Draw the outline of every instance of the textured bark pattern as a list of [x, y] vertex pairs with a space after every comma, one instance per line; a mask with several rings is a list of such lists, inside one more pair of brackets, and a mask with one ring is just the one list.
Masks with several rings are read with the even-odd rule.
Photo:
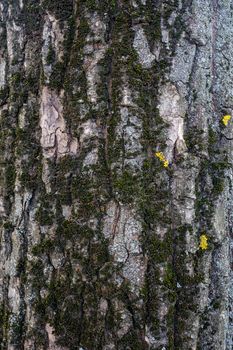
[[[163, 350], [220, 349], [232, 350], [233, 345], [232, 224], [232, 187], [233, 133], [232, 120], [226, 128], [221, 121], [223, 115], [233, 113], [233, 2], [229, 0], [73, 0], [0, 0], [0, 216], [0, 335], [1, 349], [122, 350], [157, 349]], [[201, 234], [208, 236], [208, 250], [201, 250], [199, 246]], [[155, 156], [155, 152], [162, 152], [169, 163], [168, 168]]]

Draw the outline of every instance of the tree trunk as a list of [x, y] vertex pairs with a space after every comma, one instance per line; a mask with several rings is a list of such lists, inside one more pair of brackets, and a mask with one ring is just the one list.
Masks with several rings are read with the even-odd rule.
[[0, 140], [1, 144], [0, 183], [0, 335], [1, 349], [59, 350], [141, 350], [146, 349], [175, 350], [233, 350], [233, 310], [232, 257], [232, 198], [233, 120], [224, 116], [233, 114], [233, 4], [232, 0], [23, 0], [0, 0]]

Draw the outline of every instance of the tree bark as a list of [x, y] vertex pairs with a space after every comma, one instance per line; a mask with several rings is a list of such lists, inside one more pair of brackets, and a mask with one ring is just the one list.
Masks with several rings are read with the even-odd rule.
[[233, 119], [224, 123], [222, 117], [233, 114], [233, 18], [233, 2], [229, 0], [73, 0], [0, 0], [0, 204], [0, 349], [61, 350], [141, 350], [145, 349], [176, 350], [202, 349], [233, 350], [232, 222], [232, 199]]

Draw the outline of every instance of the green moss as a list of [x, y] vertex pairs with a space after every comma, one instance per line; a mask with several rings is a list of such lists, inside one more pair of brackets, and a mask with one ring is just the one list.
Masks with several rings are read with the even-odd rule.
[[225, 178], [214, 177], [212, 178], [213, 184], [213, 195], [217, 196], [221, 194], [224, 190], [225, 182]]
[[[72, 48], [76, 31], [76, 21], [74, 16], [73, 15], [68, 18], [67, 23], [67, 27], [65, 31], [64, 30], [63, 55], [61, 61], [59, 61], [54, 65], [51, 77], [50, 78], [50, 86], [55, 89], [59, 90], [64, 85], [66, 93], [67, 91], [68, 93], [67, 84], [67, 68], [70, 63], [71, 59], [72, 52]], [[69, 95], [70, 98], [70, 94], [69, 93], [66, 97], [65, 102], [65, 106], [67, 103], [67, 99]], [[83, 22], [81, 18], [80, 21], [80, 26], [81, 26]], [[80, 50], [78, 50], [78, 54], [80, 54]], [[51, 58], [50, 60], [51, 64], [55, 62], [51, 62]], [[78, 39], [78, 43], [80, 44], [79, 41]]]
[[54, 214], [51, 210], [51, 203], [45, 196], [41, 201], [40, 207], [38, 209], [36, 213], [36, 219], [39, 223], [42, 226], [51, 225], [53, 224]]
[[[160, 222], [165, 224], [169, 224], [171, 223], [171, 219], [168, 212], [167, 211], [167, 203], [164, 201], [160, 199], [152, 206], [150, 201], [153, 193], [156, 199], [156, 192], [151, 187], [151, 194], [147, 193], [146, 194], [142, 194], [140, 198], [140, 211], [143, 216], [145, 224], [148, 225], [152, 224], [156, 222]], [[166, 195], [165, 192], [164, 195]]]
[[6, 305], [3, 303], [1, 303], [0, 306], [0, 342], [2, 349], [7, 349], [8, 341], [9, 322], [10, 312]]
[[5, 230], [9, 231], [13, 231], [14, 230], [14, 226], [11, 222], [7, 221], [8, 222], [5, 222], [3, 226]]
[[217, 298], [213, 300], [211, 304], [213, 308], [213, 309], [218, 310], [216, 309], [220, 309], [221, 305], [221, 300], [218, 298]]
[[62, 21], [68, 20], [72, 14], [73, 10], [73, 1], [71, 0], [62, 0], [58, 1], [54, 0], [44, 0], [42, 3], [42, 7], [43, 7], [47, 10], [55, 15], [57, 19], [61, 20]]
[[145, 305], [148, 301], [149, 293], [149, 288], [148, 279], [145, 279], [143, 286], [140, 291], [140, 295], [144, 301]]
[[[172, 50], [172, 54], [174, 55], [176, 50], [177, 44], [177, 43], [181, 37], [183, 32], [185, 32], [185, 23], [181, 12], [177, 17], [176, 15], [175, 21], [171, 28], [170, 29], [171, 34]], [[168, 23], [168, 21], [166, 21], [168, 26], [170, 26]], [[189, 6], [188, 4], [187, 6]]]
[[30, 262], [28, 273], [29, 279], [30, 284], [31, 282], [32, 287], [37, 294], [40, 289], [47, 287], [46, 286], [46, 280], [45, 280], [43, 268], [44, 268], [43, 263], [40, 259]]
[[161, 240], [154, 236], [150, 238], [148, 249], [150, 253], [152, 260], [160, 263], [161, 262], [166, 262], [169, 256], [171, 256], [172, 252], [172, 242], [171, 237], [167, 237], [166, 239], [162, 240]]
[[[80, 16], [80, 22], [78, 28], [78, 38], [77, 43], [74, 44], [78, 45], [73, 48], [76, 49], [80, 48], [80, 52], [73, 52], [74, 55], [78, 54], [78, 57], [76, 58], [83, 58], [83, 54], [82, 50], [85, 44], [87, 35], [90, 34], [90, 28], [87, 20], [84, 16]], [[72, 58], [75, 59], [75, 56]], [[79, 10], [82, 11], [82, 9]]]
[[37, 94], [39, 89], [39, 79], [40, 73], [35, 67], [34, 69], [30, 71], [25, 79], [24, 84], [26, 88], [30, 94]]
[[72, 16], [68, 19], [68, 29], [66, 32], [66, 34], [64, 40], [64, 60], [65, 62], [69, 60], [70, 58], [70, 53], [73, 43], [74, 40], [76, 27], [75, 28], [76, 23], [75, 18], [76, 17]]
[[20, 257], [18, 261], [17, 260], [16, 271], [16, 276], [18, 277], [25, 274], [26, 264], [25, 258], [24, 257]]
[[93, 189], [94, 185], [90, 178], [89, 180], [88, 174], [83, 174], [73, 178], [71, 186], [72, 197], [73, 199], [77, 198], [78, 199], [80, 204], [78, 209], [80, 217], [89, 217], [97, 213], [98, 207], [96, 206], [96, 202], [95, 195]]
[[63, 87], [64, 77], [66, 69], [66, 65], [65, 65], [64, 61], [59, 61], [53, 65], [53, 69], [50, 78], [50, 84], [49, 82], [50, 87], [54, 89], [59, 90]]
[[68, 238], [78, 234], [79, 230], [79, 225], [72, 221], [66, 220], [62, 223], [61, 230], [62, 234], [66, 236]]
[[174, 271], [174, 267], [170, 264], [172, 263], [168, 263], [166, 267], [164, 278], [163, 282], [165, 287], [169, 289], [174, 290], [176, 289], [176, 276]]
[[[17, 127], [15, 130], [15, 134], [14, 138], [15, 142], [15, 153], [17, 157], [21, 159], [20, 175], [19, 179], [21, 183], [22, 187], [32, 191], [36, 189], [40, 189], [42, 181], [41, 177], [42, 173], [42, 164], [41, 162], [42, 150], [40, 146], [39, 140], [36, 140], [33, 132], [32, 134], [32, 128], [35, 132], [39, 131], [39, 106], [37, 102], [32, 98], [32, 102], [25, 109], [25, 125], [24, 129]], [[35, 92], [38, 86], [35, 86]], [[33, 88], [31, 92], [33, 94]], [[29, 86], [26, 87], [29, 89]]]
[[11, 79], [11, 84], [15, 87], [19, 86], [21, 84], [22, 80], [22, 73], [20, 72], [16, 72], [12, 74]]
[[161, 11], [158, 7], [156, 10], [154, 2], [152, 0], [148, 0], [147, 3], [146, 7], [143, 7], [142, 9], [145, 19], [144, 29], [149, 40], [150, 47], [152, 48], [152, 44], [153, 46], [155, 42], [160, 42], [162, 37], [161, 30]]
[[6, 102], [9, 96], [9, 88], [7, 87], [3, 88], [1, 88], [0, 91], [0, 106], [4, 105]]
[[22, 343], [23, 332], [25, 331], [24, 321], [22, 315], [17, 315], [11, 314], [10, 321], [11, 340], [11, 343], [15, 345], [13, 346], [18, 346], [20, 347]]
[[24, 4], [23, 9], [20, 13], [19, 17], [19, 21], [23, 23], [25, 26], [26, 35], [30, 38], [35, 38], [36, 32], [38, 33], [41, 28], [42, 30], [42, 10], [40, 4], [35, 2], [34, 0], [25, 0]]
[[176, 230], [179, 234], [184, 235], [188, 232], [187, 231], [192, 233], [193, 232], [193, 228], [192, 225], [186, 224], [185, 225], [179, 226]]
[[48, 254], [52, 252], [54, 248], [54, 242], [50, 239], [46, 239], [46, 238], [42, 240], [41, 243], [38, 244], [33, 246], [32, 249], [32, 254], [36, 255], [37, 256], [43, 254]]
[[18, 106], [27, 101], [28, 93], [26, 86], [24, 85], [25, 73], [22, 71], [18, 71], [14, 73], [13, 73], [10, 80], [10, 100], [12, 103], [16, 102]]
[[20, 176], [20, 179], [21, 185], [28, 189], [33, 190], [34, 190], [40, 186], [41, 180], [41, 171], [42, 173], [41, 163], [40, 165], [38, 161], [37, 165], [36, 163], [32, 164], [32, 163], [22, 165], [22, 172]]
[[83, 291], [83, 287], [78, 288], [74, 286], [72, 286], [69, 275], [69, 272], [67, 271], [63, 278], [59, 279], [54, 275], [48, 287], [48, 295], [45, 301], [46, 308], [49, 308], [57, 312], [52, 316], [51, 323], [55, 329], [59, 345], [65, 345], [69, 344], [69, 349], [74, 349], [75, 345], [79, 344], [80, 333], [77, 329], [81, 330], [82, 325], [82, 321], [80, 317], [80, 312], [82, 307], [81, 300]]
[[[210, 153], [210, 160], [201, 162], [200, 172], [196, 182], [196, 193], [197, 199], [195, 203], [196, 215], [197, 221], [201, 219], [203, 230], [211, 230], [212, 226], [212, 220], [215, 209], [214, 204], [217, 198], [221, 195], [224, 190], [226, 176], [225, 171], [229, 166], [228, 160], [226, 156], [222, 154], [215, 153], [215, 148], [213, 144], [213, 148]], [[209, 184], [206, 183], [206, 178], [212, 178], [212, 183], [213, 187], [211, 188]]]
[[65, 221], [61, 221], [57, 228], [56, 232], [57, 238], [61, 239], [65, 241], [70, 239], [73, 240], [80, 239], [84, 239], [88, 240], [92, 238], [93, 238], [94, 232], [93, 230], [86, 225], [80, 225], [75, 222], [76, 221], [67, 220], [63, 220]]
[[[228, 169], [232, 166], [230, 164], [226, 159], [224, 162], [224, 158], [222, 161], [216, 162], [212, 162], [210, 165], [211, 169], [214, 171], [218, 171], [220, 172]], [[224, 172], [222, 172], [223, 176], [224, 178]]]
[[105, 264], [109, 259], [108, 242], [106, 241], [101, 241], [103, 242], [92, 244], [91, 243], [90, 251], [90, 255], [93, 261], [92, 262], [95, 267], [96, 271], [97, 270]]
[[51, 43], [50, 44], [48, 52], [46, 59], [46, 63], [49, 65], [53, 64], [54, 63], [56, 58], [56, 54], [54, 49]]
[[7, 49], [7, 33], [6, 26], [4, 22], [5, 21], [1, 21], [0, 26], [0, 39], [2, 47], [2, 49]]
[[137, 195], [137, 177], [133, 174], [127, 171], [124, 171], [121, 176], [117, 176], [115, 180], [113, 180], [113, 186], [115, 191], [120, 198], [122, 202], [127, 203], [132, 202], [133, 200]]
[[216, 130], [209, 126], [208, 133], [208, 139], [209, 147], [210, 145], [209, 151], [211, 151], [214, 145], [216, 145], [219, 139], [219, 136]]
[[90, 11], [97, 11], [99, 15], [103, 16], [103, 12], [104, 13], [108, 12], [108, 14], [114, 11], [116, 8], [117, 3], [116, 0], [103, 0], [99, 1], [91, 0], [84, 0], [83, 3], [84, 6]]
[[142, 335], [138, 332], [133, 329], [129, 331], [117, 342], [117, 348], [120, 350], [126, 350], [124, 349], [133, 350], [144, 350], [149, 349], [149, 347], [147, 343], [142, 341]]
[[8, 192], [13, 193], [14, 187], [16, 176], [16, 171], [15, 167], [13, 163], [8, 163], [6, 166], [5, 171], [6, 187]]
[[71, 156], [64, 156], [57, 165], [57, 167], [56, 169], [60, 171], [63, 175], [64, 174], [75, 171], [76, 167], [77, 169], [78, 163], [77, 158], [75, 158]]
[[198, 130], [197, 128], [194, 132], [194, 128], [189, 128], [189, 130], [186, 130], [184, 137], [186, 144], [188, 148], [189, 152], [196, 154], [204, 150], [207, 144], [206, 140], [205, 139], [204, 131], [202, 130]]

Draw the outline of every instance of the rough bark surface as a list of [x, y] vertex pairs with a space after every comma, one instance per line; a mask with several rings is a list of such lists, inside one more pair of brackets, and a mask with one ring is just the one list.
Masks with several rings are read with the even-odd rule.
[[[233, 113], [233, 0], [228, 0], [26, 0], [0, 0], [0, 299], [0, 349], [61, 350], [138, 350], [142, 349], [179, 350], [233, 350], [233, 282], [232, 267], [233, 175], [232, 171], [233, 149], [233, 120], [224, 126], [221, 119], [224, 115]], [[208, 250], [202, 250], [199, 245], [203, 233], [208, 239]], [[155, 155], [161, 151], [169, 163], [168, 167]]]

